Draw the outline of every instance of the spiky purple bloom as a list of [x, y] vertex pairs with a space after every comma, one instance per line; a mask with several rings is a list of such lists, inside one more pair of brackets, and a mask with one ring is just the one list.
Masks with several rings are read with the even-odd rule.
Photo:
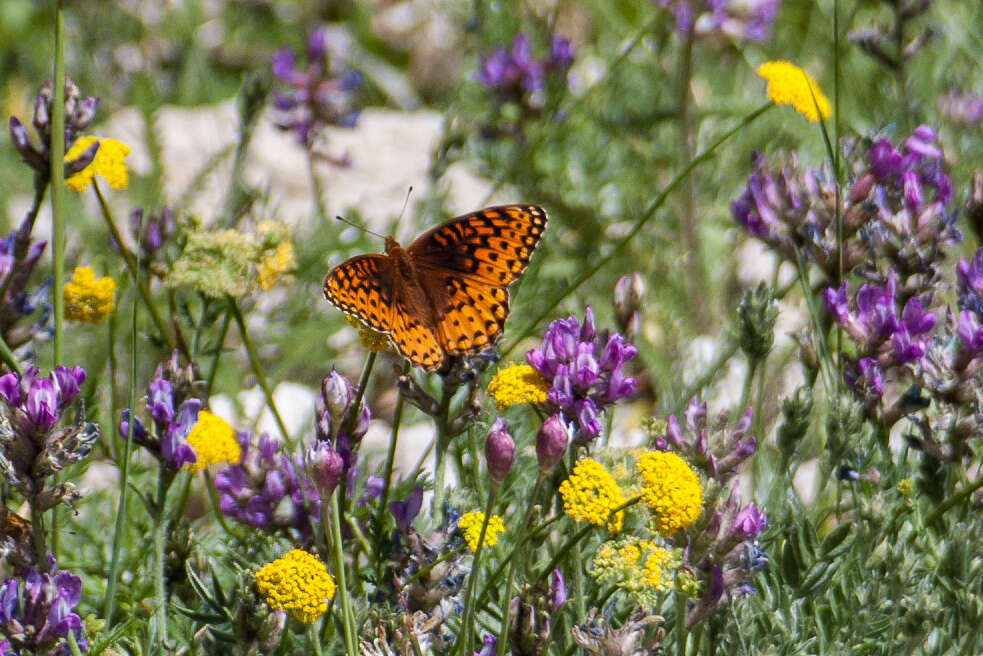
[[574, 58], [574, 49], [566, 38], [558, 34], [551, 34], [549, 56], [541, 59], [534, 58], [532, 54], [532, 45], [526, 34], [520, 33], [514, 37], [510, 50], [498, 45], [491, 53], [482, 57], [476, 75], [478, 82], [495, 91], [503, 100], [520, 102], [528, 93], [537, 91], [543, 87], [548, 75], [558, 79], [564, 77]]
[[57, 571], [53, 557], [49, 556], [49, 572], [43, 573], [31, 570], [21, 577], [8, 578], [0, 587], [0, 633], [6, 636], [7, 653], [23, 653], [67, 656], [70, 652], [65, 640], [71, 631], [80, 650], [85, 652], [89, 646], [83, 634], [81, 617], [72, 610], [81, 602], [82, 583], [79, 577], [67, 571]]
[[423, 494], [423, 487], [417, 484], [404, 500], [391, 502], [389, 508], [396, 522], [397, 528], [400, 532], [404, 534], [408, 533], [416, 516], [417, 516], [422, 506]]
[[637, 381], [625, 375], [623, 368], [637, 353], [634, 346], [617, 333], [609, 335], [607, 331], [597, 332], [592, 309], [588, 305], [583, 323], [575, 317], [552, 321], [545, 334], [542, 346], [527, 353], [526, 360], [550, 385], [546, 404], [551, 412], [560, 412], [566, 421], [576, 426], [575, 439], [586, 443], [601, 433], [600, 417], [606, 408], [620, 400], [631, 397]]
[[305, 474], [303, 461], [298, 457], [293, 458], [282, 452], [282, 443], [264, 433], [256, 439], [250, 432], [236, 434], [242, 450], [240, 463], [221, 470], [215, 477], [215, 487], [219, 495], [219, 505], [222, 513], [242, 523], [265, 530], [293, 529], [305, 540], [312, 535], [312, 523], [318, 522], [321, 494], [317, 487]]
[[764, 42], [769, 38], [771, 26], [777, 16], [781, 6], [781, 0], [652, 0], [655, 5], [666, 8], [672, 13], [678, 31], [685, 35], [692, 33], [695, 37], [710, 41], [746, 41]]
[[144, 423], [128, 409], [123, 411], [119, 429], [122, 437], [126, 438], [130, 430], [130, 423], [133, 422], [133, 441], [146, 449], [172, 471], [176, 471], [197, 461], [197, 456], [194, 450], [187, 442], [187, 438], [198, 420], [198, 416], [203, 407], [202, 400], [193, 397], [184, 399], [176, 408], [174, 384], [167, 376], [169, 369], [162, 365], [156, 369], [154, 378], [149, 382], [145, 408], [152, 420], [152, 430], [148, 430]]
[[[906, 301], [899, 317], [898, 307], [900, 302], [896, 272], [891, 268], [883, 285], [868, 283], [861, 286], [856, 296], [856, 311], [851, 311], [849, 301], [849, 288], [846, 280], [839, 289], [828, 288], [824, 291], [823, 298], [830, 312], [852, 337], [864, 347], [864, 353], [886, 358], [883, 363], [901, 364], [920, 361], [926, 353], [928, 335], [936, 325], [936, 317], [931, 311], [925, 309], [921, 300], [913, 296]], [[883, 348], [890, 343], [890, 349]]]
[[[39, 136], [38, 146], [33, 145], [24, 124], [15, 117], [11, 117], [9, 124], [12, 142], [25, 163], [46, 179], [50, 172], [50, 157], [52, 104], [54, 93], [54, 85], [50, 79], [43, 83], [35, 102], [32, 123]], [[71, 79], [66, 77], [64, 82], [65, 114], [65, 147], [66, 153], [76, 139], [88, 126], [94, 118], [99, 102], [99, 98], [87, 97], [83, 98], [79, 89]], [[66, 163], [65, 168], [66, 177], [78, 172], [91, 162], [98, 148], [98, 144], [93, 144], [76, 159]]]
[[0, 405], [0, 466], [5, 482], [31, 500], [32, 507], [44, 510], [60, 502], [68, 490], [63, 486], [49, 487], [47, 479], [70, 464], [78, 462], [87, 456], [101, 435], [98, 426], [81, 418], [62, 428], [57, 428], [73, 401], [78, 397], [87, 372], [80, 367], [58, 366], [47, 378], [40, 378], [38, 368], [31, 366], [22, 377], [15, 372], [0, 376], [0, 395], [4, 401]]
[[273, 105], [275, 120], [278, 128], [295, 131], [299, 142], [310, 148], [320, 130], [326, 126], [354, 127], [357, 122], [358, 112], [355, 108], [355, 91], [362, 86], [362, 77], [355, 71], [333, 71], [328, 59], [326, 33], [321, 28], [310, 33], [307, 46], [307, 67], [303, 69], [298, 68], [294, 55], [289, 49], [283, 49], [274, 54], [271, 63], [272, 72], [284, 85], [284, 90], [275, 91]]
[[[684, 413], [684, 424], [674, 414], [668, 418], [665, 434], [653, 436], [653, 446], [660, 451], [672, 451], [680, 454], [693, 464], [705, 470], [708, 476], [715, 478], [723, 483], [732, 478], [740, 464], [756, 452], [757, 438], [749, 434], [753, 419], [753, 408], [749, 406], [734, 426], [728, 430], [722, 429], [712, 429], [708, 422], [707, 403], [695, 397], [690, 400]], [[713, 426], [724, 425], [718, 421]]]
[[[897, 147], [884, 137], [870, 143], [846, 143], [847, 169], [853, 172], [852, 182], [838, 195], [835, 178], [827, 168], [800, 170], [796, 156], [788, 157], [786, 165], [778, 171], [768, 170], [764, 157], [756, 154], [746, 190], [731, 206], [734, 219], [752, 236], [771, 246], [783, 258], [794, 263], [800, 256], [819, 267], [830, 279], [839, 279], [841, 258], [844, 272], [883, 256], [891, 260], [906, 279], [916, 274], [931, 282], [944, 256], [943, 248], [963, 240], [955, 226], [956, 212], [951, 209], [952, 185], [943, 165], [943, 154], [934, 129], [922, 124]], [[841, 246], [837, 216], [841, 218], [843, 242]], [[839, 196], [841, 204], [839, 210], [834, 203]]]

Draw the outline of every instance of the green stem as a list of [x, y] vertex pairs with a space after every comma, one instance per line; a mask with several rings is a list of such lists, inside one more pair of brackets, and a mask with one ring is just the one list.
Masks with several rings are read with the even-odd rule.
[[[516, 560], [521, 559], [522, 555], [518, 545], [513, 549], [513, 556], [510, 560], [505, 586], [501, 593], [501, 609], [502, 621], [497, 644], [497, 656], [504, 656], [508, 638], [511, 608], [511, 593], [514, 576], [517, 565]], [[524, 536], [534, 512], [535, 504], [544, 481], [545, 477], [540, 473], [529, 498], [521, 527], [517, 535]], [[519, 556], [514, 555], [519, 552]]]
[[263, 371], [240, 309], [235, 298], [229, 295], [228, 300], [232, 314], [237, 324], [249, 357], [252, 368], [263, 391], [268, 405], [288, 446], [292, 446], [292, 439], [274, 401], [272, 390]]
[[449, 425], [449, 408], [453, 395], [457, 388], [443, 379], [442, 384], [442, 396], [439, 408], [439, 414], [434, 418], [436, 426], [435, 447], [435, 457], [434, 494], [432, 502], [432, 514], [434, 527], [440, 527], [443, 521], [443, 509], [446, 493], [445, 479], [446, 475], [446, 453], [450, 446]]
[[483, 522], [480, 530], [479, 537], [468, 581], [461, 627], [458, 634], [459, 638], [457, 646], [461, 654], [471, 654], [471, 620], [474, 610], [474, 591], [478, 584], [481, 558], [484, 546], [487, 527], [491, 518], [498, 492], [498, 484], [492, 484], [485, 506]]
[[[137, 319], [138, 305], [134, 302], [132, 314], [130, 386], [129, 405], [131, 415], [129, 423], [120, 466], [120, 476], [119, 499], [114, 531], [111, 562], [106, 594], [104, 599], [102, 616], [107, 624], [106, 628], [111, 629], [117, 584], [122, 564], [121, 551], [127, 521], [128, 489], [128, 478], [133, 428], [135, 421], [134, 411], [136, 406], [137, 346]], [[110, 425], [115, 424], [115, 417], [110, 417]]]
[[383, 472], [383, 488], [376, 514], [375, 523], [375, 535], [377, 567], [377, 580], [381, 581], [385, 559], [382, 552], [383, 530], [385, 523], [385, 514], [388, 508], [391, 489], [391, 484], [399, 433], [404, 405], [404, 398], [400, 396], [395, 409], [390, 440]]
[[676, 652], [676, 656], [686, 656], [687, 637], [686, 604], [687, 596], [681, 592], [677, 590], [676, 601], [676, 622], [674, 627]]
[[955, 506], [969, 498], [976, 490], [983, 486], [983, 476], [976, 480], [965, 487], [959, 492], [950, 497], [936, 508], [925, 520], [925, 526], [931, 526], [940, 520], [943, 514]]
[[672, 180], [647, 209], [628, 234], [613, 247], [611, 251], [566, 287], [562, 293], [547, 303], [541, 311], [502, 352], [503, 360], [520, 343], [535, 332], [542, 321], [551, 315], [555, 308], [567, 297], [619, 255], [663, 205], [671, 193], [677, 189], [696, 167], [711, 159], [717, 149], [732, 137], [775, 105], [770, 101], [742, 119], [737, 125], [719, 138], [705, 150], [698, 155]]
[[216, 345], [216, 349], [208, 377], [205, 392], [205, 399], [210, 399], [219, 367], [223, 347], [230, 323], [230, 310], [225, 313], [220, 331], [220, 335]]
[[[332, 533], [331, 546], [334, 557], [338, 589], [341, 600], [344, 635], [348, 655], [358, 656], [359, 652], [355, 639], [355, 620], [352, 610], [349, 591], [346, 580], [340, 518], [339, 502], [338, 498], [344, 488], [341, 484], [336, 487], [331, 496], [331, 527]], [[326, 519], [322, 511], [322, 523], [326, 525]]]
[[[119, 246], [119, 250], [141, 297], [145, 304], [158, 331], [167, 344], [170, 350], [176, 349], [177, 344], [153, 301], [151, 293], [139, 273], [139, 265], [136, 257], [127, 247], [115, 222], [111, 211], [100, 189], [97, 181], [93, 180], [93, 188], [98, 199], [103, 215], [111, 234]], [[184, 355], [191, 361], [191, 355], [186, 349], [182, 349]]]
[[[682, 196], [682, 229], [687, 258], [686, 262], [688, 270], [687, 281], [691, 298], [700, 298], [708, 288], [706, 284], [697, 214], [695, 210], [695, 185], [692, 176], [687, 176]], [[690, 89], [692, 74], [692, 64], [695, 35], [691, 29], [686, 39], [683, 53], [679, 87], [679, 109], [678, 118], [682, 156], [682, 164], [685, 169], [690, 163], [693, 156], [693, 136]], [[693, 312], [694, 323], [700, 333], [709, 331], [708, 304], [704, 302], [690, 304]]]
[[10, 369], [18, 374], [18, 376], [23, 376], [23, 371], [10, 348], [3, 339], [2, 335], [0, 335], [0, 358]]
[[323, 191], [320, 180], [317, 176], [314, 166], [314, 157], [311, 149], [307, 149], [308, 170], [311, 182], [313, 198], [315, 204], [317, 225], [322, 226], [327, 222], [327, 212], [323, 200]]
[[165, 653], [167, 649], [168, 632], [167, 623], [167, 596], [164, 572], [165, 568], [167, 519], [165, 510], [167, 493], [170, 486], [174, 479], [174, 473], [167, 469], [167, 466], [161, 463], [158, 479], [158, 487], [154, 510], [153, 542], [154, 558], [153, 584], [155, 603], [154, 614], [153, 641], [157, 648], [155, 653]]
[[64, 18], [62, 8], [62, 0], [55, 0], [54, 60], [49, 159], [50, 165], [52, 220], [53, 289], [54, 333], [54, 362], [56, 366], [62, 364], [63, 354], [64, 322], [64, 274], [65, 245], [64, 193], [65, 118], [64, 27]]

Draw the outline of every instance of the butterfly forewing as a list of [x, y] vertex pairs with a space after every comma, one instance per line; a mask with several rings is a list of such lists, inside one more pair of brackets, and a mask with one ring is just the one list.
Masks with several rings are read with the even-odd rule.
[[508, 286], [522, 274], [539, 242], [547, 224], [547, 215], [541, 207], [530, 205], [511, 205], [491, 207], [453, 219], [430, 230], [414, 241], [407, 249], [418, 265], [464, 274], [496, 286]]
[[389, 257], [379, 254], [368, 254], [352, 258], [334, 268], [325, 279], [323, 289], [326, 298], [344, 312], [356, 317], [374, 330], [387, 333], [391, 330], [393, 323], [392, 319], [394, 291], [392, 264]]

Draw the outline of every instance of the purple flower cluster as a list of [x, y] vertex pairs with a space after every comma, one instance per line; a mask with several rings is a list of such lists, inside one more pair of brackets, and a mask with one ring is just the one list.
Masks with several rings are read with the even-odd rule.
[[771, 27], [781, 7], [781, 0], [653, 0], [655, 5], [669, 9], [675, 19], [677, 31], [685, 35], [692, 33], [695, 37], [710, 41], [724, 40], [765, 42], [769, 37]]
[[357, 123], [358, 111], [354, 109], [355, 91], [362, 86], [362, 77], [358, 72], [351, 71], [334, 76], [328, 64], [326, 34], [322, 28], [309, 33], [307, 48], [307, 69], [298, 69], [293, 52], [288, 47], [279, 51], [272, 58], [272, 69], [274, 76], [286, 84], [286, 90], [274, 92], [274, 109], [276, 125], [282, 129], [294, 131], [302, 145], [311, 146], [319, 130], [328, 125], [352, 127]]
[[600, 414], [609, 406], [622, 399], [630, 397], [636, 387], [636, 379], [624, 375], [623, 366], [637, 354], [636, 348], [617, 333], [609, 336], [607, 331], [597, 332], [592, 309], [588, 305], [583, 323], [575, 317], [552, 321], [545, 334], [542, 346], [527, 353], [526, 360], [550, 385], [546, 403], [551, 412], [560, 412], [568, 422], [572, 422], [576, 427], [574, 438], [585, 444], [601, 433]]
[[78, 396], [87, 374], [82, 367], [58, 366], [47, 378], [40, 378], [37, 367], [29, 367], [23, 377], [14, 372], [0, 377], [0, 396], [3, 400], [0, 416], [0, 460], [7, 482], [37, 503], [50, 507], [60, 499], [59, 494], [43, 501], [36, 496], [41, 493], [45, 478], [86, 457], [100, 434], [97, 425], [80, 421], [61, 429], [55, 430], [69, 406]]
[[89, 646], [83, 634], [81, 618], [73, 610], [81, 601], [82, 583], [79, 577], [67, 571], [57, 572], [53, 557], [49, 556], [50, 571], [44, 574], [30, 569], [23, 577], [10, 578], [0, 585], [0, 631], [7, 639], [0, 641], [0, 656], [23, 654], [44, 654], [66, 656], [71, 652], [65, 640], [71, 631], [80, 650], [85, 652]]
[[707, 475], [723, 483], [732, 478], [740, 464], [756, 452], [757, 438], [748, 435], [753, 419], [753, 408], [748, 407], [738, 422], [728, 431], [714, 431], [708, 424], [708, 404], [694, 397], [688, 404], [684, 414], [684, 425], [673, 414], [669, 417], [665, 433], [652, 437], [656, 449], [662, 451], [671, 450], [680, 454], [690, 462], [706, 471]]
[[897, 276], [893, 268], [888, 271], [886, 282], [882, 285], [867, 283], [862, 285], [856, 295], [855, 312], [850, 309], [849, 284], [846, 280], [839, 288], [827, 288], [823, 295], [828, 310], [860, 346], [862, 355], [853, 371], [848, 373], [848, 381], [868, 398], [879, 397], [883, 390], [883, 369], [920, 361], [927, 352], [929, 334], [936, 326], [936, 317], [917, 296], [911, 296], [905, 302], [899, 293]]
[[[42, 86], [35, 103], [33, 117], [33, 124], [40, 137], [38, 147], [32, 144], [26, 128], [17, 117], [11, 117], [9, 125], [12, 142], [23, 160], [39, 175], [47, 181], [50, 170], [49, 157], [51, 138], [51, 122], [54, 87], [52, 81], [48, 80]], [[82, 97], [79, 89], [70, 78], [65, 78], [65, 146], [66, 152], [93, 120], [100, 100], [92, 97]], [[65, 163], [65, 173], [66, 177], [78, 172], [90, 164], [99, 146], [97, 142], [72, 161]]]
[[941, 114], [953, 122], [968, 127], [978, 126], [983, 120], [983, 96], [973, 93], [969, 93], [957, 88], [953, 88], [945, 95], [939, 98], [938, 104]]
[[240, 463], [223, 469], [215, 476], [215, 487], [219, 495], [219, 503], [222, 513], [242, 523], [264, 530], [295, 529], [304, 540], [312, 536], [312, 522], [316, 522], [319, 515], [321, 493], [304, 472], [304, 462], [298, 457], [293, 458], [282, 452], [282, 443], [264, 433], [255, 441], [250, 433], [238, 433], [237, 438], [243, 451]]
[[[849, 142], [843, 147], [853, 180], [841, 198], [844, 270], [849, 271], [879, 256], [886, 258], [907, 283], [908, 276], [921, 275], [926, 286], [931, 283], [944, 256], [943, 247], [960, 242], [963, 236], [954, 226], [957, 213], [949, 208], [952, 197], [951, 182], [943, 167], [942, 153], [934, 129], [922, 124], [897, 148], [887, 139], [881, 138], [864, 147]], [[838, 278], [839, 262], [835, 181], [828, 171], [812, 169], [800, 173], [795, 156], [789, 158], [788, 165], [778, 172], [768, 172], [764, 156], [756, 155], [746, 191], [731, 205], [734, 218], [747, 232], [775, 249], [782, 258], [794, 262], [799, 251], [832, 279]]]
[[747, 583], [761, 568], [768, 558], [759, 553], [754, 562], [750, 564], [745, 554], [757, 551], [756, 542], [768, 523], [767, 515], [754, 502], [742, 503], [737, 468], [756, 452], [757, 439], [749, 434], [753, 419], [753, 408], [748, 407], [738, 421], [728, 430], [726, 414], [710, 422], [706, 403], [694, 397], [687, 405], [682, 424], [674, 415], [669, 417], [664, 434], [652, 435], [655, 449], [678, 453], [713, 482], [705, 485], [703, 520], [694, 526], [695, 530], [684, 551], [684, 557], [705, 579], [705, 593], [686, 618], [688, 627], [696, 624], [727, 598], [743, 594], [750, 590]]
[[[6, 344], [13, 349], [27, 343], [32, 339], [46, 336], [50, 324], [52, 309], [48, 299], [50, 285], [44, 282], [34, 292], [26, 290], [29, 279], [46, 246], [46, 241], [31, 242], [29, 229], [33, 225], [26, 223], [21, 228], [13, 232], [6, 238], [0, 238], [0, 284], [5, 290], [3, 301], [4, 312], [0, 312], [0, 331]], [[40, 307], [44, 308], [41, 315], [32, 325], [18, 325], [21, 319], [34, 313]]]
[[530, 93], [538, 91], [543, 88], [546, 78], [551, 75], [562, 79], [570, 67], [574, 57], [574, 50], [567, 39], [557, 34], [551, 35], [550, 53], [547, 58], [537, 59], [532, 56], [532, 48], [529, 38], [520, 32], [513, 40], [510, 51], [500, 46], [481, 59], [476, 77], [479, 82], [487, 87], [496, 91], [503, 100], [520, 102]]
[[174, 384], [166, 375], [166, 369], [160, 365], [148, 387], [146, 409], [153, 421], [153, 433], [149, 432], [141, 420], [133, 415], [130, 410], [124, 410], [119, 432], [124, 438], [129, 434], [131, 417], [133, 422], [132, 431], [132, 438], [134, 442], [146, 448], [167, 467], [174, 471], [198, 461], [194, 450], [187, 442], [187, 437], [197, 422], [199, 413], [203, 407], [202, 400], [193, 397], [180, 400], [181, 394], [175, 392]]

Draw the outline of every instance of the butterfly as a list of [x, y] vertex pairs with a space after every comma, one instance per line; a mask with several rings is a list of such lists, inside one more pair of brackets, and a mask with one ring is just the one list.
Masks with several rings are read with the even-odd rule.
[[510, 310], [509, 288], [524, 272], [547, 226], [547, 214], [541, 207], [530, 205], [506, 205], [487, 208], [454, 218], [427, 231], [404, 249], [391, 237], [386, 237], [384, 254], [367, 254], [354, 257], [333, 268], [324, 279], [323, 293], [331, 303], [376, 331], [387, 334], [394, 349], [414, 365], [430, 371], [440, 368], [448, 357], [479, 353], [493, 346], [501, 335]]

